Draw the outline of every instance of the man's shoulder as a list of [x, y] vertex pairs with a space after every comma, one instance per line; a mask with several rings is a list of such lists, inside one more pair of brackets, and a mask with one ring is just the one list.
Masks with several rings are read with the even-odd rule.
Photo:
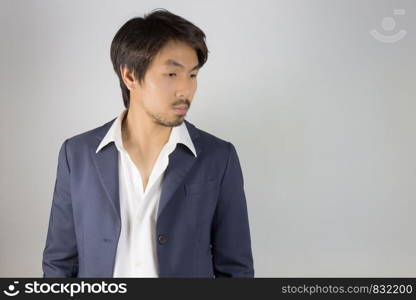
[[72, 147], [76, 147], [89, 146], [97, 144], [105, 135], [110, 128], [112, 124], [115, 120], [117, 118], [113, 118], [113, 119], [99, 126], [92, 129], [88, 130], [67, 138], [66, 142]]
[[[186, 125], [191, 138], [194, 144], [198, 144], [201, 148], [208, 149], [211, 151], [230, 151], [230, 147], [232, 147], [232, 143], [224, 139], [217, 136], [210, 132], [203, 130], [199, 128], [189, 121], [185, 120]], [[65, 139], [70, 148], [83, 148], [86, 146], [98, 146], [99, 142], [103, 139], [105, 135], [108, 131], [116, 118], [113, 119], [99, 126], [89, 130], [80, 133]]]
[[200, 129], [193, 124], [186, 120], [186, 124], [189, 132], [194, 143], [198, 144], [202, 149], [208, 149], [211, 155], [220, 152], [223, 156], [225, 151], [227, 154], [233, 146], [231, 142], [217, 136], [205, 130]]

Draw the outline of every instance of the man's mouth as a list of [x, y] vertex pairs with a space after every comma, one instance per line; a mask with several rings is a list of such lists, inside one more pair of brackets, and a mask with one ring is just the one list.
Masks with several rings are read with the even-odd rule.
[[174, 111], [178, 114], [182, 115], [186, 114], [187, 110], [188, 110], [188, 106], [186, 105], [181, 105], [174, 107]]

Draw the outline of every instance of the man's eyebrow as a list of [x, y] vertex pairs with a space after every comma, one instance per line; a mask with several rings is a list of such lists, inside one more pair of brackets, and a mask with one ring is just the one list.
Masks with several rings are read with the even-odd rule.
[[[176, 61], [172, 59], [169, 59], [165, 61], [165, 65], [174, 66], [180, 67], [182, 69], [186, 68], [183, 65]], [[189, 71], [191, 71], [199, 69], [199, 64], [195, 66]]]

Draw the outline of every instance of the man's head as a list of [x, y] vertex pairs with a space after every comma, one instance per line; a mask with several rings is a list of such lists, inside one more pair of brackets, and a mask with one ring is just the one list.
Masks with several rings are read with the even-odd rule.
[[196, 76], [199, 70], [207, 61], [208, 52], [203, 31], [188, 21], [163, 9], [159, 9], [141, 18], [133, 18], [123, 25], [116, 34], [111, 45], [111, 58], [115, 72], [119, 78], [124, 104], [128, 110], [133, 105], [142, 110], [157, 123], [164, 126], [175, 126], [182, 124], [186, 111], [174, 107], [189, 107], [197, 87], [197, 81]]

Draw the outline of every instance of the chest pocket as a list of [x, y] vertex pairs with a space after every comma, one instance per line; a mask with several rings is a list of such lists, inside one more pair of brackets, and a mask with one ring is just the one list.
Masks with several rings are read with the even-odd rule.
[[219, 187], [220, 181], [219, 179], [209, 180], [209, 181], [194, 183], [189, 183], [185, 184], [185, 192], [188, 208], [189, 217], [194, 225], [198, 225], [205, 224], [211, 221], [213, 217], [215, 210], [219, 191]]
[[216, 190], [219, 183], [219, 179], [214, 179], [208, 181], [192, 183], [186, 183], [185, 186], [185, 192], [187, 196], [189, 195], [193, 195], [198, 194], [209, 191]]

